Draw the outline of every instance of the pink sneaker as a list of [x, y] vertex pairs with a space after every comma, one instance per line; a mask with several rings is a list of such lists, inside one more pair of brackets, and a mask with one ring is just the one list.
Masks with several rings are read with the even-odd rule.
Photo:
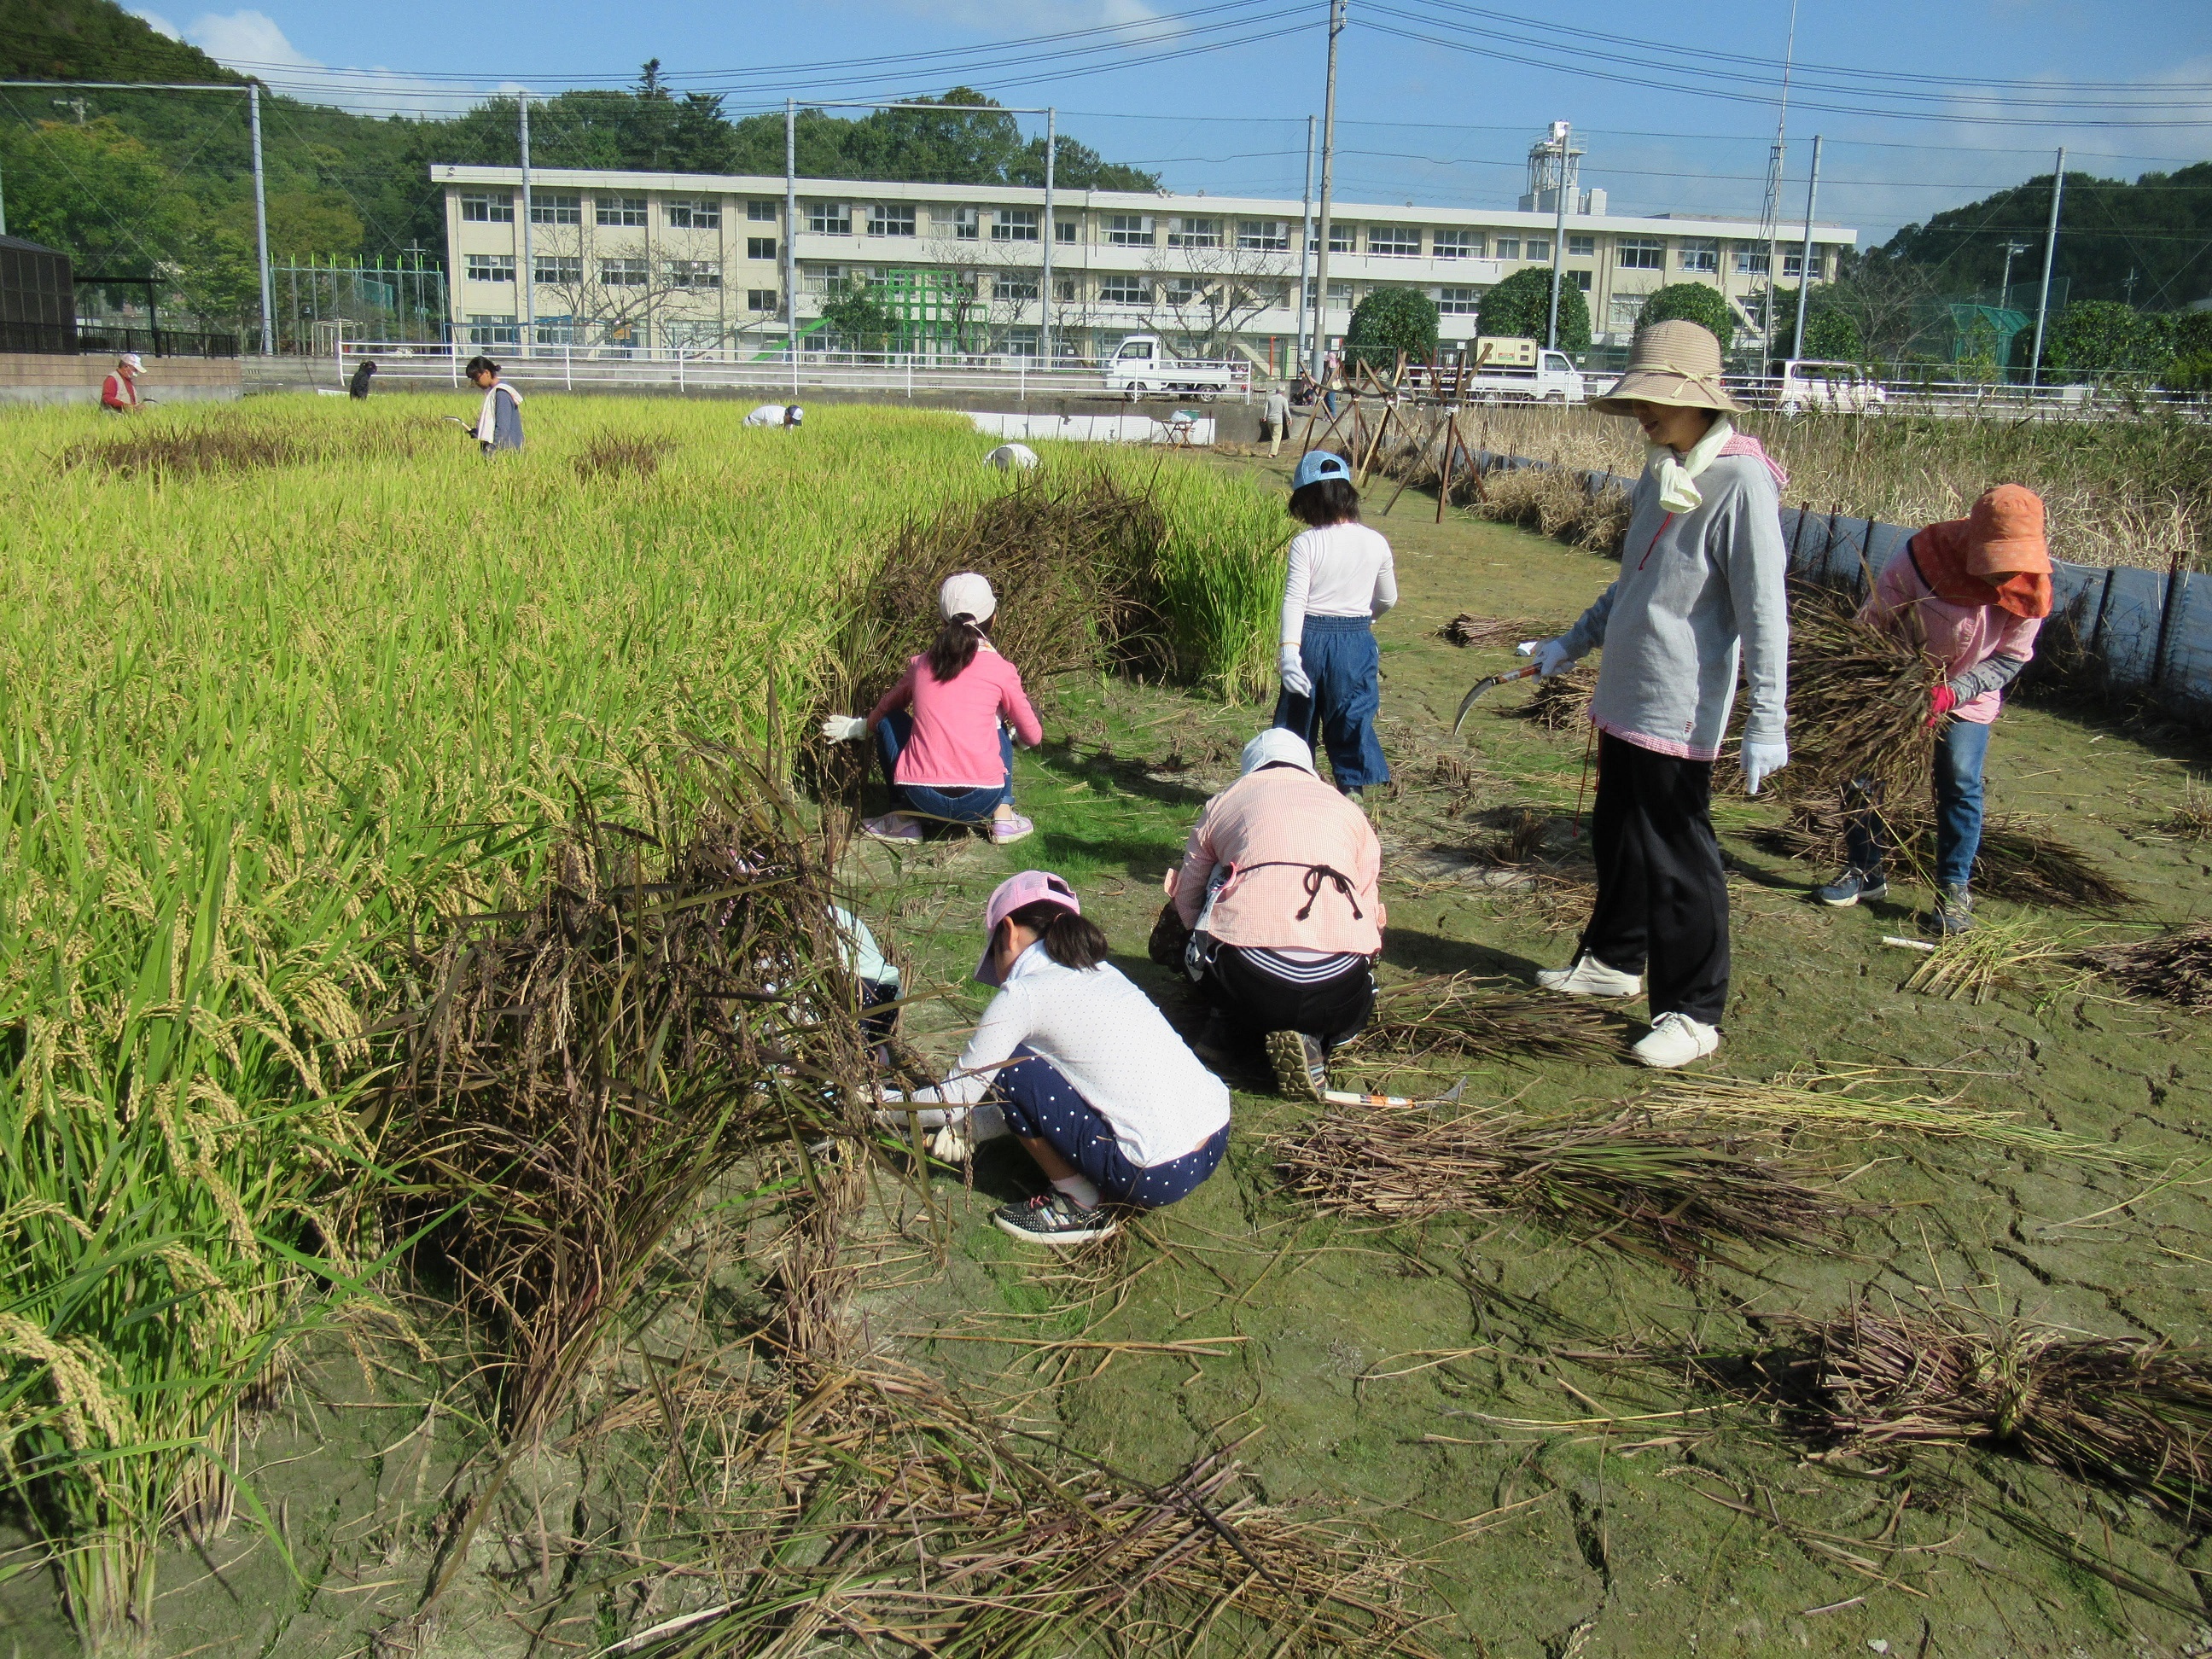
[[866, 833], [875, 839], [895, 843], [919, 843], [924, 836], [920, 822], [904, 813], [894, 811], [881, 818], [864, 821], [862, 827]]
[[1034, 823], [1026, 817], [1016, 815], [1006, 818], [994, 818], [991, 827], [991, 840], [994, 845], [1006, 845], [1020, 841], [1033, 833]]

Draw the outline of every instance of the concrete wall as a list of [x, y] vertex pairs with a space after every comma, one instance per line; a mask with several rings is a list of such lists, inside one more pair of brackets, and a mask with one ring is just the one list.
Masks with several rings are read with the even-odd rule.
[[[97, 404], [103, 379], [114, 367], [112, 360], [99, 356], [0, 353], [0, 404]], [[140, 397], [164, 403], [238, 399], [242, 394], [240, 359], [163, 357], [149, 359], [139, 380]]]

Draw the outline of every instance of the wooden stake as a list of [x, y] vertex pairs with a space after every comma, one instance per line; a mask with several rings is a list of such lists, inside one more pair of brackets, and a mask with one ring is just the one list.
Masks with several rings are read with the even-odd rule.
[[1358, 468], [1354, 480], [1355, 489], [1364, 489], [1370, 469], [1378, 451], [1382, 438], [1389, 425], [1396, 407], [1395, 404], [1386, 404], [1382, 416], [1376, 424], [1373, 435], [1367, 446], [1364, 459]]
[[1437, 507], [1436, 522], [1441, 524], [1449, 492], [1458, 444], [1455, 422], [1456, 412], [1448, 414], [1446, 434], [1446, 447]]

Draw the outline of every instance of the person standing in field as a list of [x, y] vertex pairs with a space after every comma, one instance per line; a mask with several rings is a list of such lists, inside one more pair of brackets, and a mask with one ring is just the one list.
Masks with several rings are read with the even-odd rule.
[[[1929, 724], [1940, 726], [1933, 770], [1936, 814], [1936, 933], [1954, 936], [1972, 928], [1971, 878], [1982, 834], [1984, 758], [2005, 690], [2026, 666], [2053, 600], [2044, 504], [2035, 493], [2016, 483], [1986, 489], [1966, 518], [1928, 525], [1883, 568], [1860, 618], [1921, 644], [1943, 667], [1947, 678], [1932, 689]], [[1838, 908], [1886, 897], [1885, 847], [1875, 785], [1862, 778], [1848, 787], [1847, 867], [1814, 896]]]
[[479, 355], [468, 362], [464, 373], [484, 393], [474, 433], [484, 455], [506, 451], [520, 451], [525, 445], [520, 412], [521, 393], [501, 378], [501, 366], [487, 356]]
[[1375, 1002], [1371, 966], [1381, 952], [1386, 915], [1379, 889], [1381, 849], [1375, 830], [1360, 808], [1317, 778], [1310, 747], [1296, 733], [1277, 727], [1260, 732], [1243, 748], [1240, 780], [1209, 800], [1190, 833], [1182, 864], [1171, 878], [1176, 913], [1189, 934], [1183, 965], [1214, 1011], [1196, 1046], [1203, 1058], [1224, 1054], [1242, 1037], [1260, 1036], [1285, 1097], [1318, 1100], [1328, 1085], [1328, 1054], [1360, 1033]]
[[1269, 456], [1278, 455], [1291, 418], [1291, 400], [1285, 388], [1279, 383], [1269, 392], [1263, 404], [1262, 416], [1262, 435], [1269, 443]]
[[1034, 869], [1013, 876], [996, 888], [987, 906], [985, 951], [973, 977], [998, 988], [948, 1079], [878, 1115], [890, 1126], [939, 1129], [939, 1156], [959, 1158], [977, 1141], [1012, 1133], [1049, 1183], [1036, 1198], [1000, 1207], [993, 1218], [1003, 1231], [1030, 1243], [1066, 1246], [1109, 1236], [1118, 1226], [1108, 1206], [1147, 1210], [1181, 1200], [1218, 1168], [1230, 1138], [1229, 1090], [1203, 1066], [1145, 993], [1108, 963], [1109, 944], [1063, 877]]
[[1318, 732], [1327, 749], [1336, 787], [1351, 797], [1389, 781], [1389, 769], [1373, 726], [1379, 706], [1379, 654], [1370, 623], [1398, 602], [1392, 551], [1387, 538], [1360, 523], [1359, 500], [1347, 462], [1334, 453], [1315, 450], [1299, 458], [1287, 510], [1307, 526], [1290, 544], [1285, 589], [1280, 613], [1279, 667], [1281, 686], [1273, 723], [1299, 734], [1311, 749]]
[[116, 367], [104, 378], [100, 396], [100, 407], [106, 412], [125, 414], [137, 412], [143, 405], [137, 382], [137, 377], [143, 371], [143, 361], [137, 353], [125, 353], [118, 358]]
[[1570, 995], [1632, 997], [1648, 965], [1651, 1030], [1632, 1050], [1642, 1064], [1671, 1069], [1717, 1050], [1729, 980], [1728, 897], [1721, 855], [1710, 815], [1711, 776], [1732, 708], [1740, 665], [1750, 695], [1741, 761], [1748, 793], [1785, 763], [1788, 621], [1778, 497], [1785, 477], [1754, 438], [1735, 432], [1727, 414], [1740, 408], [1723, 388], [1720, 346], [1701, 325], [1672, 319], [1638, 332], [1626, 374], [1592, 408], [1638, 420], [1648, 441], [1646, 465], [1634, 489], [1620, 575], [1563, 637], [1522, 645], [1547, 677], [1604, 647], [1590, 716], [1598, 731], [1598, 781], [1591, 826], [1598, 892], [1571, 966], [1538, 973], [1543, 988]]
[[372, 360], [362, 360], [349, 381], [348, 392], [350, 400], [366, 401], [369, 395], [373, 379], [378, 372], [378, 365]]
[[1013, 811], [1012, 750], [1015, 740], [1032, 748], [1042, 743], [1042, 726], [1024, 691], [1018, 671], [993, 647], [988, 635], [997, 602], [987, 578], [971, 571], [949, 577], [939, 590], [943, 626], [927, 652], [911, 658], [903, 674], [866, 718], [833, 714], [822, 720], [820, 732], [827, 741], [857, 741], [872, 732], [897, 810], [862, 825], [875, 838], [897, 843], [920, 842], [925, 818], [971, 826], [988, 823], [994, 843], [1010, 844], [1031, 834], [1033, 823]]

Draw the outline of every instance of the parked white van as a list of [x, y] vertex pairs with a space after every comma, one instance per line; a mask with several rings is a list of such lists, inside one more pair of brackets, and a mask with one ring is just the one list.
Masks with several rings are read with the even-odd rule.
[[1887, 403], [1887, 390], [1862, 368], [1849, 362], [1792, 359], [1785, 361], [1776, 392], [1776, 409], [1787, 416], [1809, 411], [1858, 414], [1884, 413]]

